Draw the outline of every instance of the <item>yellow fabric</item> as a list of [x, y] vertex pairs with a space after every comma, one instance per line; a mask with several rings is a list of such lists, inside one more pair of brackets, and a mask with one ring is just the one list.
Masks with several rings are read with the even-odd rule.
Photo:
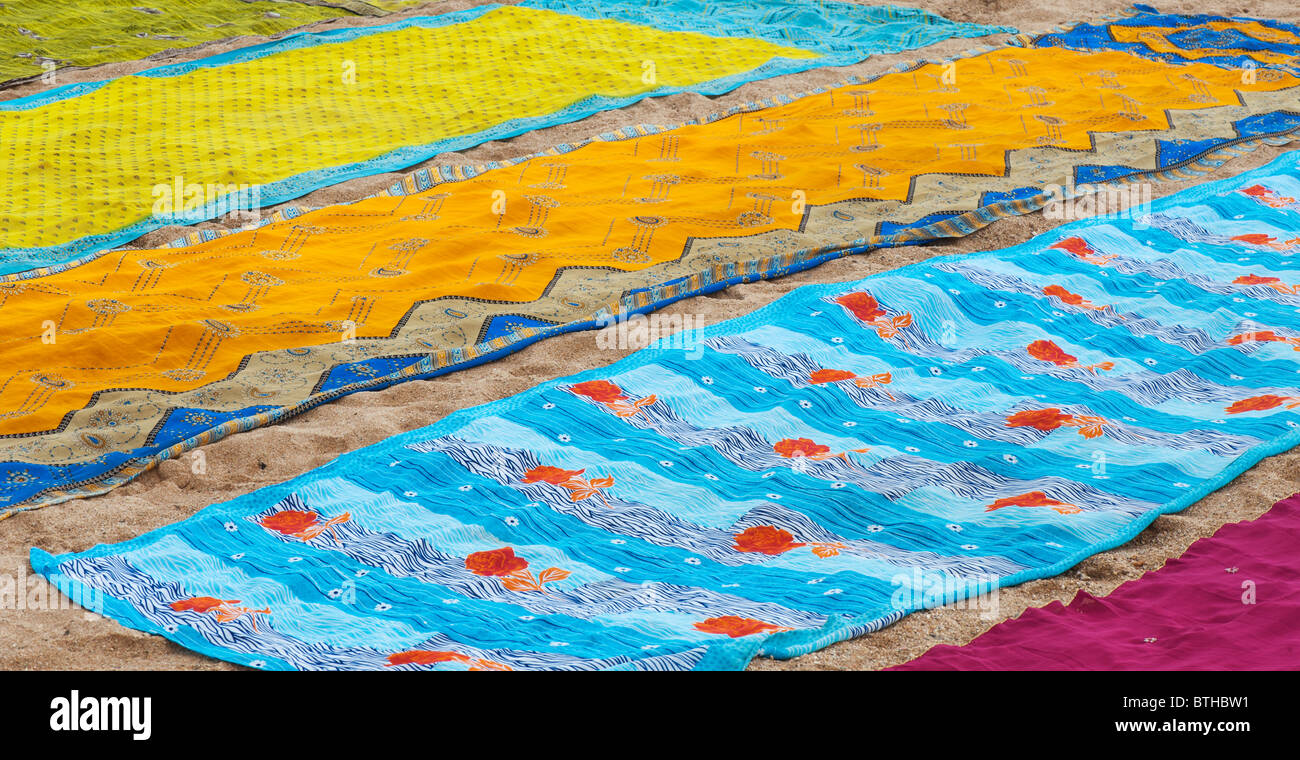
[[19, 0], [0, 3], [0, 82], [46, 73], [45, 60], [60, 66], [88, 66], [142, 58], [166, 50], [195, 46], [206, 42], [244, 35], [270, 35], [325, 19], [351, 15], [345, 9], [280, 2], [245, 2], [241, 0], [169, 0], [151, 3], [146, 0]]
[[[68, 410], [82, 407], [96, 390], [111, 388], [189, 389], [229, 374], [249, 352], [317, 345], [339, 340], [344, 321], [356, 322], [358, 336], [388, 336], [414, 302], [452, 294], [490, 301], [525, 302], [538, 298], [560, 267], [583, 266], [633, 270], [678, 257], [691, 236], [724, 236], [794, 228], [802, 216], [793, 202], [801, 192], [808, 205], [858, 198], [904, 199], [913, 175], [932, 173], [1002, 176], [1006, 151], [1047, 145], [1088, 151], [1090, 132], [1168, 129], [1165, 111], [1238, 104], [1237, 91], [1271, 91], [1300, 84], [1285, 73], [1243, 85], [1238, 72], [1200, 64], [1175, 66], [1115, 52], [1085, 54], [1056, 49], [1003, 49], [956, 62], [954, 71], [933, 65], [798, 100], [791, 104], [629, 140], [595, 143], [403, 197], [386, 196], [334, 207], [187, 248], [118, 252], [66, 272], [34, 280], [0, 283], [0, 401], [2, 434], [48, 429]], [[57, 346], [41, 342], [44, 321], [57, 321]]]
[[[591, 95], [630, 96], [662, 87], [685, 86], [752, 70], [775, 57], [814, 59], [818, 54], [754, 40], [662, 31], [612, 20], [595, 21], [549, 11], [504, 7], [465, 23], [430, 29], [412, 27], [196, 71], [175, 77], [124, 76], [101, 89], [27, 111], [0, 112], [0, 142], [7, 152], [0, 196], [21, 200], [0, 213], [0, 247], [18, 248], [47, 246], [118, 229], [180, 207], [155, 207], [180, 175], [185, 186], [258, 186], [314, 170], [368, 160], [400, 147], [423, 145], [458, 135], [471, 134], [511, 119], [549, 115]], [[647, 84], [645, 61], [654, 61], [653, 79]]]

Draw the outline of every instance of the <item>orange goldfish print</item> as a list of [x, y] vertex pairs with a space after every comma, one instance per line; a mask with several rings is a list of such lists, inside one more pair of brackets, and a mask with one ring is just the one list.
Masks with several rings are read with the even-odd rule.
[[1054, 297], [1067, 304], [1090, 310], [1103, 311], [1108, 307], [1094, 305], [1086, 299], [1079, 295], [1071, 292], [1061, 286], [1053, 284], [1043, 288], [1042, 292], [1047, 296]]
[[634, 416], [644, 407], [652, 405], [657, 401], [657, 395], [650, 395], [634, 401], [617, 385], [607, 380], [594, 380], [575, 384], [569, 387], [569, 391], [603, 405], [610, 411], [622, 418], [629, 418]]
[[1114, 254], [1101, 254], [1094, 250], [1088, 242], [1080, 237], [1075, 236], [1064, 239], [1054, 244], [1048, 248], [1063, 250], [1083, 261], [1098, 266], [1109, 266], [1111, 261], [1119, 257]]
[[521, 481], [525, 483], [545, 482], [565, 488], [570, 491], [570, 500], [574, 502], [584, 500], [593, 496], [598, 496], [607, 508], [612, 508], [600, 490], [612, 486], [615, 482], [612, 477], [597, 478], [588, 480], [578, 477], [585, 472], [585, 468], [571, 471], [556, 467], [538, 466], [527, 471]]
[[475, 552], [466, 557], [465, 566], [472, 573], [478, 576], [499, 578], [503, 586], [510, 591], [536, 591], [548, 593], [542, 586], [568, 578], [572, 574], [557, 567], [550, 567], [540, 572], [536, 577], [528, 570], [529, 564], [525, 559], [516, 555], [510, 546], [494, 550]]
[[793, 535], [787, 531], [771, 526], [753, 526], [735, 536], [734, 549], [739, 552], [764, 554], [770, 556], [776, 556], [790, 550], [807, 546], [811, 548], [813, 554], [821, 558], [836, 556], [846, 547], [844, 543], [834, 542], [803, 543], [794, 541]]
[[985, 511], [989, 512], [1008, 507], [1049, 507], [1062, 515], [1079, 513], [1083, 510], [1079, 506], [1050, 498], [1043, 491], [1034, 491], [1020, 495], [998, 499], [986, 507]]
[[312, 540], [328, 530], [335, 543], [342, 544], [333, 526], [350, 521], [350, 513], [345, 513], [320, 523], [320, 515], [314, 511], [285, 510], [262, 518], [259, 524], [267, 529], [305, 542]]
[[1020, 411], [1007, 416], [1006, 427], [1032, 427], [1044, 432], [1054, 431], [1062, 427], [1077, 427], [1079, 434], [1086, 438], [1090, 439], [1103, 435], [1104, 431], [1103, 427], [1109, 421], [1099, 416], [1078, 416], [1066, 413], [1057, 408], [1044, 408], [1046, 409]]
[[1285, 406], [1288, 410], [1300, 407], [1300, 397], [1287, 397], [1269, 394], [1238, 400], [1226, 408], [1226, 412], [1230, 414], [1238, 414], [1259, 411], [1265, 411]]
[[1276, 191], [1262, 185], [1258, 184], [1239, 190], [1244, 194], [1274, 208], [1284, 208], [1288, 206], [1296, 204], [1296, 199], [1278, 195]]
[[705, 633], [724, 635], [735, 638], [761, 633], [772, 633], [789, 631], [793, 628], [779, 626], [750, 618], [728, 615], [727, 616], [713, 617], [694, 624], [695, 629]]
[[190, 611], [202, 614], [213, 613], [217, 622], [223, 623], [233, 621], [246, 615], [250, 616], [253, 630], [257, 632], [257, 614], [270, 614], [271, 610], [267, 608], [260, 610], [239, 606], [241, 600], [224, 600], [211, 597], [201, 596], [172, 602], [169, 606], [176, 611]]
[[1287, 295], [1300, 295], [1300, 286], [1290, 285], [1282, 282], [1279, 278], [1271, 276], [1263, 276], [1251, 274], [1241, 276], [1232, 281], [1235, 284], [1251, 286], [1258, 285], [1262, 285], [1270, 288]]
[[1261, 233], [1248, 233], [1239, 235], [1232, 236], [1230, 240], [1246, 243], [1250, 245], [1265, 247], [1280, 251], [1287, 250], [1300, 242], [1300, 238], [1293, 239], [1283, 242], [1279, 242], [1275, 237]]
[[881, 338], [888, 339], [898, 336], [903, 329], [912, 323], [912, 316], [909, 312], [896, 317], [889, 318], [874, 296], [864, 291], [855, 291], [837, 297], [835, 301], [860, 321], [874, 329]]
[[1232, 336], [1226, 341], [1230, 345], [1241, 345], [1254, 342], [1264, 343], [1269, 342], [1279, 342], [1293, 345], [1293, 350], [1300, 351], [1300, 337], [1289, 337], [1281, 336], [1270, 330], [1245, 333]]
[[866, 389], [878, 388], [888, 396], [891, 401], [897, 399], [887, 390], [880, 387], [892, 383], [892, 374], [887, 372], [875, 374], [868, 377], [861, 377], [850, 371], [830, 369], [820, 369], [810, 373], [809, 382], [815, 385], [850, 380], [858, 387]]
[[1051, 340], [1037, 340], [1027, 346], [1028, 353], [1036, 359], [1054, 364], [1059, 367], [1083, 369], [1096, 374], [1097, 370], [1110, 370], [1114, 368], [1114, 362], [1105, 362], [1089, 365], [1081, 365], [1076, 357], [1067, 353]]
[[421, 665], [428, 665], [452, 662], [467, 665], [469, 671], [512, 671], [507, 665], [489, 660], [473, 658], [455, 652], [430, 650], [408, 650], [388, 655], [386, 667], [391, 667], [410, 664]]

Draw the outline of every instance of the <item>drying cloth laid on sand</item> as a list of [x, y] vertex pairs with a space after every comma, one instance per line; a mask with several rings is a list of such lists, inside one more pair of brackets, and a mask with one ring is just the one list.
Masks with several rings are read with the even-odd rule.
[[1197, 540], [1181, 558], [1171, 559], [1163, 568], [1120, 586], [1107, 596], [1099, 598], [1081, 590], [1067, 606], [1058, 602], [1025, 611], [1020, 617], [1000, 623], [965, 646], [937, 645], [920, 658], [893, 669], [914, 670], [1296, 670], [1300, 666], [1300, 571], [1296, 548], [1300, 543], [1300, 499], [1300, 494], [1280, 502], [1257, 520], [1225, 525], [1212, 536]]
[[1040, 47], [1060, 47], [1085, 50], [1110, 49], [1164, 61], [1209, 63], [1241, 69], [1245, 72], [1261, 67], [1282, 69], [1294, 73], [1300, 72], [1300, 27], [1270, 20], [1204, 15], [1161, 14], [1148, 6], [1137, 5], [1129, 17], [1105, 25], [1077, 24], [1061, 32], [1039, 36], [1033, 44]]
[[807, 286], [748, 316], [680, 335], [606, 367], [559, 379], [344, 456], [289, 482], [253, 492], [127, 542], [56, 557], [34, 548], [32, 566], [69, 595], [123, 623], [222, 659], [266, 669], [740, 668], [758, 653], [787, 658], [887, 625], [913, 609], [1063, 571], [1091, 554], [1129, 540], [1160, 514], [1185, 508], [1267, 455], [1300, 443], [1300, 261], [1292, 254], [1300, 244], [1300, 152], [1255, 171], [1161, 199], [1142, 219], [1077, 221], [1007, 250], [936, 259], [854, 282]]
[[781, 274], [869, 246], [962, 234], [1005, 215], [1039, 208], [1046, 183], [1183, 175], [1300, 127], [1296, 78], [1268, 70], [1247, 86], [1236, 71], [1200, 64], [1174, 66], [1114, 52], [1090, 54], [1056, 49], [1002, 48], [946, 65], [932, 64], [764, 108], [675, 129], [634, 129], [486, 171], [420, 172], [389, 196], [331, 207], [185, 248], [115, 252], [60, 274], [0, 282], [0, 482], [13, 472], [22, 475], [0, 491], [0, 505], [18, 509], [103, 492], [168, 457], [238, 430], [273, 422], [343, 394], [481, 362], [558, 331], [589, 327], [607, 311], [642, 309], [749, 278]]
[[[800, 19], [773, 13], [765, 28], [762, 1], [741, 4], [752, 13], [690, 15], [693, 3], [670, 3], [652, 26], [617, 20], [618, 2], [570, 0], [563, 13], [527, 6], [488, 6], [432, 17], [413, 17], [389, 24], [302, 34], [201, 59], [0, 103], [0, 138], [9, 154], [0, 185], [12, 208], [0, 214], [0, 274], [62, 264], [168, 224], [195, 223], [241, 209], [275, 204], [350, 178], [403, 168], [440, 154], [570, 121], [649, 97], [687, 91], [718, 95], [749, 81], [820, 66], [852, 63], [875, 51], [1007, 29], [954, 23], [929, 14], [900, 23], [881, 13], [874, 36], [842, 43], [837, 14], [847, 8], [848, 30], [864, 28], [858, 6], [841, 3], [808, 3], [824, 19], [827, 51], [766, 41]], [[746, 25], [728, 30], [727, 20]], [[912, 32], [893, 34], [901, 24]]]
[[351, 15], [345, 8], [286, 2], [235, 0], [169, 0], [152, 6], [137, 0], [96, 0], [92, 2], [69, 2], [65, 0], [25, 0], [0, 4], [0, 86], [11, 80], [37, 77], [66, 66], [83, 67], [138, 59], [162, 52], [245, 35], [271, 35], [326, 19]]

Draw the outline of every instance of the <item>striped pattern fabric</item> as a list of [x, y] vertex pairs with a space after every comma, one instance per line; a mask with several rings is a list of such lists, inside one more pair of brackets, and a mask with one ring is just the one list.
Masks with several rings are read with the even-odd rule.
[[1126, 542], [1160, 514], [1183, 509], [1267, 455], [1300, 443], [1300, 153], [1291, 152], [1262, 168], [1161, 199], [1135, 217], [1085, 218], [1006, 250], [935, 259], [854, 282], [807, 286], [746, 317], [667, 339], [608, 367], [553, 381], [350, 454], [299, 478], [240, 497], [133, 540], [58, 557], [33, 549], [33, 567], [74, 598], [126, 624], [225, 660], [266, 669], [722, 669], [743, 667], [753, 655], [793, 656], [887, 625], [908, 612], [1062, 571], [1095, 552]]
[[[871, 80], [742, 107], [677, 127], [634, 127], [520, 159], [442, 173], [423, 169], [379, 196], [309, 212], [285, 211], [259, 227], [226, 235], [193, 234], [181, 246], [101, 255], [78, 266], [0, 279], [0, 485], [0, 515], [107, 491], [163, 460], [238, 430], [282, 419], [342, 395], [485, 362], [553, 334], [597, 326], [614, 317], [733, 284], [807, 268], [833, 257], [971, 232], [1004, 216], [1026, 213], [1090, 184], [1190, 177], [1264, 143], [1288, 142], [1299, 127], [1297, 77], [1268, 69], [1246, 84], [1238, 71], [1201, 63], [1174, 65], [1107, 50], [1095, 53], [1007, 46], [974, 51], [952, 62], [905, 66]], [[56, 344], [46, 342], [47, 320], [55, 322]]]
[[[718, 95], [753, 80], [829, 65], [853, 63], [877, 51], [893, 51], [953, 37], [1015, 30], [951, 22], [931, 14], [832, 2], [805, 3], [799, 17], [773, 12], [773, 2], [746, 0], [723, 12], [692, 2], [659, 2], [656, 13], [621, 11], [625, 5], [640, 9], [639, 0], [529, 0], [518, 6], [489, 5], [437, 16], [415, 16], [388, 24], [325, 30], [155, 68], [110, 80], [76, 84], [0, 103], [0, 137], [13, 159], [0, 177], [0, 190], [14, 205], [0, 214], [0, 275], [65, 264], [167, 225], [198, 223], [244, 209], [274, 205], [344, 180], [407, 167], [443, 153], [578, 119], [655, 96], [684, 92]], [[811, 40], [789, 30], [810, 15], [823, 26]]]

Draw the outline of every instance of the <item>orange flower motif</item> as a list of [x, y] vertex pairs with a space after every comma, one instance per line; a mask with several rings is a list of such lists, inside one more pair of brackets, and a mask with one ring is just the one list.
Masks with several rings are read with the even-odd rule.
[[854, 379], [858, 376], [855, 373], [843, 370], [827, 369], [819, 369], [810, 374], [809, 381], [813, 384], [819, 384]]
[[540, 466], [529, 469], [524, 475], [521, 482], [530, 483], [545, 482], [556, 485], [562, 485], [572, 478], [585, 472], [586, 468], [572, 471], [550, 466]]
[[750, 618], [727, 615], [728, 616], [713, 617], [694, 624], [695, 628], [702, 632], [723, 635], [735, 638], [761, 633], [769, 633], [789, 631], [794, 629], [768, 623]]
[[350, 513], [344, 513], [323, 523], [319, 522], [320, 516], [315, 511], [285, 510], [263, 518], [259, 523], [266, 529], [305, 541], [312, 540], [328, 530], [336, 544], [342, 544], [333, 526], [350, 520]]
[[816, 556], [825, 558], [838, 555], [846, 546], [839, 542], [831, 543], [821, 542], [812, 544], [795, 542], [791, 533], [773, 526], [753, 526], [736, 535], [734, 548], [739, 552], [752, 553], [759, 553], [771, 556], [775, 556], [790, 550], [809, 545]]
[[740, 552], [765, 554], [771, 556], [775, 556], [792, 549], [801, 547], [807, 544], [794, 542], [792, 534], [787, 531], [771, 526], [753, 526], [735, 536], [735, 549]]
[[1076, 505], [1049, 498], [1043, 491], [1034, 491], [1028, 493], [996, 500], [990, 505], [986, 507], [986, 513], [1008, 507], [1050, 507], [1055, 511], [1063, 515], [1081, 513], [1081, 508]]
[[1291, 344], [1296, 351], [1300, 351], [1300, 337], [1289, 337], [1281, 336], [1270, 330], [1271, 331], [1260, 331], [1240, 334], [1230, 337], [1226, 342], [1231, 345], [1241, 345], [1253, 342], [1279, 342]]
[[[818, 444], [809, 439], [801, 438], [797, 439], [784, 439], [773, 445], [774, 452], [784, 458], [791, 459], [804, 458], [819, 461], [835, 458], [840, 458], [848, 461], [847, 452], [832, 454], [829, 446]], [[854, 452], [863, 453], [870, 449], [864, 448], [862, 449], [853, 449]]]
[[657, 396], [651, 395], [633, 401], [620, 387], [613, 383], [605, 380], [596, 380], [580, 383], [570, 386], [569, 390], [577, 395], [583, 396], [601, 404], [621, 418], [627, 418], [635, 416], [641, 408], [652, 405], [657, 402]]
[[270, 614], [271, 610], [268, 608], [257, 610], [247, 607], [235, 606], [240, 604], [240, 600], [223, 600], [211, 597], [202, 596], [176, 601], [169, 604], [172, 609], [178, 611], [192, 611], [202, 614], [213, 613], [217, 622], [230, 622], [246, 615], [250, 615], [253, 631], [257, 631], [256, 614]]
[[783, 439], [774, 445], [775, 452], [785, 458], [803, 457], [816, 458], [824, 458], [830, 451], [830, 447], [816, 443], [809, 439], [801, 438], [797, 439]]
[[575, 384], [568, 389], [572, 392], [601, 403], [607, 403], [628, 398], [619, 386], [606, 380], [594, 380]]
[[1080, 368], [1095, 373], [1097, 369], [1107, 370], [1113, 369], [1114, 365], [1111, 361], [1092, 365], [1080, 365], [1076, 357], [1067, 353], [1051, 340], [1037, 340], [1027, 346], [1028, 353], [1033, 357], [1042, 361], [1048, 362], [1064, 368]]
[[1270, 394], [1238, 400], [1226, 408], [1228, 414], [1236, 414], [1274, 409], [1286, 405], [1287, 410], [1300, 407], [1300, 398], [1279, 396]]
[[579, 470], [571, 471], [556, 467], [538, 466], [527, 471], [522, 479], [524, 483], [545, 482], [565, 488], [570, 491], [570, 500], [576, 502], [598, 495], [607, 508], [611, 507], [600, 490], [612, 486], [615, 482], [613, 477], [594, 478], [589, 480], [577, 477], [585, 472], [585, 468]]
[[1300, 286], [1294, 286], [1283, 283], [1279, 278], [1271, 276], [1264, 276], [1249, 274], [1240, 276], [1233, 280], [1233, 284], [1247, 285], [1251, 286], [1256, 285], [1263, 285], [1273, 289], [1281, 293], [1289, 295], [1296, 295], [1300, 294]]
[[469, 657], [455, 652], [428, 650], [409, 650], [388, 655], [386, 667], [391, 667], [410, 664], [419, 665], [430, 665], [448, 662], [453, 662], [468, 665], [468, 671], [508, 671], [512, 670], [509, 666], [492, 661]]
[[518, 571], [525, 570], [528, 566], [528, 562], [521, 557], [517, 557], [512, 547], [504, 547], [499, 549], [472, 553], [465, 558], [465, 566], [475, 575], [494, 577], [505, 576]]
[[1100, 266], [1107, 266], [1118, 255], [1110, 254], [1100, 254], [1092, 248], [1088, 242], [1080, 237], [1075, 236], [1064, 239], [1048, 247], [1050, 248], [1063, 250], [1085, 262]]
[[885, 316], [886, 312], [880, 306], [877, 300], [867, 292], [859, 291], [845, 294], [836, 298], [834, 301], [849, 311], [859, 319], [865, 322], [871, 322], [880, 317]]
[[409, 650], [388, 655], [387, 659], [389, 667], [411, 664], [420, 665], [429, 665], [449, 662], [468, 663], [470, 659], [466, 656], [458, 653], [447, 651], [421, 650]]
[[1097, 437], [1104, 433], [1103, 425], [1108, 422], [1105, 418], [1097, 416], [1078, 416], [1065, 413], [1056, 407], [1036, 410], [1027, 410], [1008, 415], [1006, 423], [1006, 427], [1032, 427], [1044, 432], [1050, 432], [1065, 426], [1078, 427], [1080, 435], [1089, 439]]
[[[819, 369], [810, 374], [809, 382], [815, 385], [848, 380], [852, 380], [857, 387], [864, 388], [875, 388], [892, 383], [892, 373], [880, 373], [865, 377], [860, 377], [851, 371], [830, 369]], [[880, 388], [892, 400], [897, 400], [887, 390]]]
[[230, 604], [238, 604], [241, 600], [223, 600], [211, 597], [201, 596], [172, 602], [169, 606], [176, 611], [192, 611], [200, 613], [206, 613], [220, 606]]
[[843, 307], [864, 323], [874, 329], [881, 338], [888, 339], [899, 335], [900, 331], [912, 323], [912, 315], [908, 313], [888, 319], [885, 311], [873, 296], [863, 291], [855, 291], [836, 297], [835, 302]]
[[542, 571], [536, 578], [527, 569], [529, 564], [524, 558], [516, 556], [512, 547], [504, 547], [496, 550], [476, 552], [467, 556], [465, 560], [466, 568], [475, 575], [500, 578], [503, 586], [510, 591], [539, 591], [546, 593], [543, 585], [568, 578], [572, 573], [553, 566]]

